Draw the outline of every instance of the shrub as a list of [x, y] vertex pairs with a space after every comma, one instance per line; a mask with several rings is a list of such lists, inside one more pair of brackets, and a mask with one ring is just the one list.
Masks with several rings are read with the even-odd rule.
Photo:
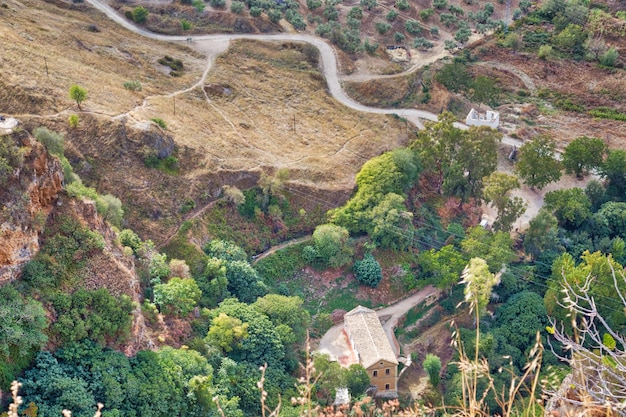
[[[464, 11], [462, 8], [451, 4], [448, 9], [450, 13], [456, 16], [462, 16], [464, 15]], [[489, 4], [491, 3], [486, 3]]]
[[144, 23], [147, 19], [149, 12], [146, 8], [142, 6], [138, 6], [133, 9], [131, 13], [132, 13], [132, 20], [136, 23]]
[[76, 101], [79, 109], [81, 109], [80, 105], [87, 97], [87, 90], [84, 88], [76, 84], [75, 84], [70, 87], [69, 92], [69, 97], [75, 101]]
[[389, 23], [383, 22], [377, 22], [375, 25], [375, 27], [378, 33], [382, 35], [389, 31], [391, 29], [391, 25]]
[[366, 254], [363, 259], [354, 263], [353, 270], [358, 281], [365, 285], [373, 287], [377, 287], [382, 279], [382, 269], [376, 259], [370, 254]]
[[184, 31], [190, 30], [192, 26], [191, 22], [190, 22], [185, 19], [180, 19], [181, 29]]
[[51, 154], [58, 156], [63, 156], [64, 150], [64, 139], [62, 135], [58, 133], [51, 131], [44, 127], [39, 127], [34, 130], [33, 134], [38, 141], [44, 145]]
[[395, 20], [397, 17], [399, 13], [394, 10], [390, 10], [386, 15], [386, 19], [391, 22]]
[[320, 0], [307, 0], [306, 2], [308, 10], [313, 10], [322, 6], [322, 1]]
[[133, 91], [142, 91], [142, 86], [140, 82], [135, 80], [131, 80], [133, 81], [127, 81], [123, 83], [123, 87], [128, 90]]
[[426, 8], [428, 9], [424, 9], [419, 12], [420, 17], [423, 21], [427, 21], [428, 19], [434, 15], [434, 10], [431, 8]]
[[349, 12], [348, 15], [349, 19], [350, 18], [361, 20], [363, 16], [363, 13], [362, 8], [357, 6], [358, 7], [352, 7]]
[[285, 19], [297, 30], [303, 30], [306, 28], [306, 24], [304, 20], [301, 15], [297, 12], [291, 9], [288, 9], [285, 14]]
[[167, 124], [160, 118], [151, 118], [150, 120], [156, 124], [163, 129], [167, 129]]
[[433, 0], [433, 7], [439, 10], [444, 9], [446, 6], [447, 8], [447, 0]]
[[379, 44], [377, 43], [370, 43], [369, 39], [366, 39], [364, 43], [364, 48], [367, 53], [371, 55], [372, 55], [378, 50], [379, 46]]
[[439, 36], [439, 31], [438, 27], [434, 26], [433, 25], [430, 29], [430, 32], [432, 36]]
[[395, 32], [394, 35], [394, 41], [397, 43], [402, 43], [406, 39], [405, 35], [399, 32]]
[[77, 128], [79, 124], [79, 117], [77, 114], [73, 114], [68, 118], [68, 122], [71, 128]]
[[545, 60], [549, 59], [552, 55], [553, 50], [551, 45], [542, 45], [539, 47], [538, 56], [539, 58]]
[[192, 3], [193, 7], [197, 10], [197, 12], [201, 13], [203, 12], [205, 8], [205, 4], [203, 0], [193, 0]]
[[239, 1], [233, 1], [231, 4], [231, 12], [235, 13], [236, 14], [240, 14], [244, 11], [245, 7], [244, 3], [243, 3]]
[[395, 5], [399, 10], [404, 11], [408, 10], [410, 7], [408, 0], [396, 0]]
[[252, 6], [254, 7], [251, 7], [249, 12], [252, 17], [259, 17], [262, 13], [262, 8], [256, 6]]
[[224, 8], [226, 4], [225, 0], [209, 0], [209, 5], [210, 3], [211, 7], [218, 8]]
[[588, 112], [590, 115], [597, 118], [609, 119], [621, 121], [626, 121], [626, 114], [622, 113], [615, 109], [607, 107], [599, 107]]
[[269, 9], [271, 10], [267, 11], [267, 14], [271, 22], [276, 23], [278, 23], [282, 17], [282, 14], [280, 10], [274, 9]]
[[609, 48], [605, 53], [600, 56], [599, 60], [601, 64], [601, 65], [609, 67], [614, 67], [619, 55], [617, 51], [614, 47]]
[[422, 30], [422, 27], [417, 20], [413, 20], [411, 19], [405, 21], [405, 29], [409, 34], [413, 35], [417, 35], [421, 34]]

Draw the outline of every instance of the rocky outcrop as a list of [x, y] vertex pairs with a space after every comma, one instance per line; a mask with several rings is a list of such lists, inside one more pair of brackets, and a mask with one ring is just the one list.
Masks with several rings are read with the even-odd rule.
[[63, 176], [63, 171], [59, 160], [48, 153], [45, 148], [24, 131], [20, 131], [9, 135], [0, 137], [0, 141], [9, 141], [9, 145], [19, 147], [19, 151], [23, 156], [23, 160], [10, 177], [4, 187], [0, 188], [0, 204], [2, 208], [0, 212], [0, 284], [16, 279], [23, 265], [31, 259], [39, 250], [39, 235], [48, 215], [52, 209], [62, 188]]

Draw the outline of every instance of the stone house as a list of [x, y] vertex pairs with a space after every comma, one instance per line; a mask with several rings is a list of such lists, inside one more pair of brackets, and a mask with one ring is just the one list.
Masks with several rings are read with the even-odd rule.
[[377, 388], [375, 396], [386, 397], [397, 397], [398, 362], [387, 336], [375, 311], [362, 306], [358, 306], [344, 315], [344, 327], [352, 348], [358, 357], [360, 363], [367, 371], [370, 377], [371, 384]]

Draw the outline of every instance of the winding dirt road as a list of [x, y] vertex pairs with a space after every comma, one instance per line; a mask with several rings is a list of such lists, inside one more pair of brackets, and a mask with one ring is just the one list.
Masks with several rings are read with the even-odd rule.
[[[437, 117], [435, 113], [414, 109], [390, 109], [369, 107], [355, 101], [346, 94], [342, 88], [337, 59], [334, 50], [330, 45], [320, 38], [304, 34], [289, 34], [285, 33], [273, 34], [228, 34], [185, 36], [162, 35], [151, 32], [137, 26], [119, 14], [103, 0], [85, 0], [92, 6], [123, 27], [133, 32], [148, 38], [162, 41], [183, 43], [207, 55], [208, 64], [200, 83], [203, 81], [213, 64], [217, 55], [224, 52], [228, 49], [230, 41], [243, 39], [267, 41], [287, 41], [306, 42], [316, 47], [320, 53], [321, 70], [326, 79], [330, 94], [341, 103], [349, 108], [366, 113], [385, 114], [395, 114], [407, 120], [420, 129], [425, 128], [420, 120], [437, 121]], [[521, 147], [522, 142], [516, 139], [505, 136], [502, 141], [504, 144]], [[461, 123], [455, 123], [456, 128], [467, 129], [468, 127]], [[194, 40], [190, 43], [188, 39]], [[190, 88], [195, 88], [197, 84]]]

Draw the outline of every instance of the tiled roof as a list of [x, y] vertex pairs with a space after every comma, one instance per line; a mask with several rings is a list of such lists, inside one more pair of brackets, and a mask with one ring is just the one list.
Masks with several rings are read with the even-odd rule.
[[354, 344], [355, 349], [359, 355], [363, 367], [368, 368], [377, 362], [382, 360], [398, 364], [396, 357], [392, 349], [386, 334], [375, 311], [362, 306], [359, 306], [344, 315], [344, 324], [349, 333]]

